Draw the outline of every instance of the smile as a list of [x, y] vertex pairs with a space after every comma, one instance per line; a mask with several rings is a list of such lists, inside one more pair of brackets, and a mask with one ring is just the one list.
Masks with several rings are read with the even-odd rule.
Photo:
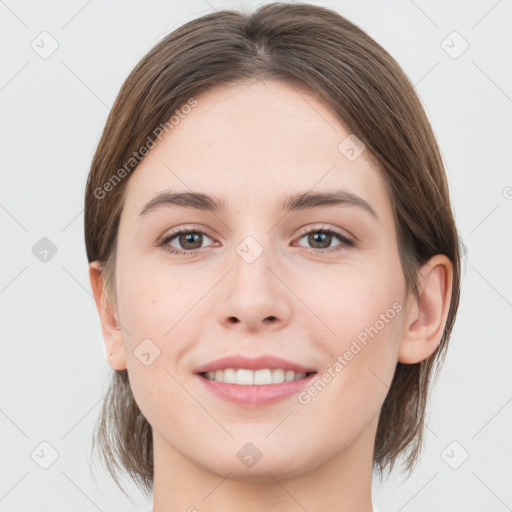
[[[245, 408], [267, 406], [290, 397], [294, 396], [310, 384], [311, 380], [315, 378], [317, 372], [303, 372], [285, 371], [281, 369], [265, 369], [253, 371], [254, 370], [228, 368], [228, 369], [202, 373], [196, 375], [210, 393], [219, 398]], [[236, 382], [226, 382], [226, 373], [228, 380], [234, 377]], [[276, 383], [270, 380], [276, 379]], [[240, 374], [240, 382], [238, 380]]]
[[229, 384], [235, 384], [243, 386], [253, 385], [257, 385], [261, 386], [265, 385], [278, 384], [300, 380], [310, 375], [315, 372], [296, 372], [292, 370], [278, 369], [263, 369], [255, 370], [239, 368], [240, 369], [230, 368], [226, 369], [206, 372], [200, 374], [209, 380]]

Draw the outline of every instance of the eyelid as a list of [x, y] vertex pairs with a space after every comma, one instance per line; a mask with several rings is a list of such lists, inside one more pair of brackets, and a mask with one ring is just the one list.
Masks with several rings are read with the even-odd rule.
[[304, 227], [299, 230], [299, 234], [298, 238], [302, 238], [301, 237], [312, 232], [323, 231], [329, 231], [341, 237], [346, 239], [355, 245], [359, 240], [353, 235], [349, 232], [340, 228], [335, 226], [322, 224], [321, 223], [317, 225], [309, 225]]
[[[344, 236], [354, 242], [358, 241], [357, 237], [356, 237], [347, 231], [337, 227], [320, 223], [316, 225], [307, 225], [299, 229], [298, 236], [300, 237], [311, 232], [311, 231], [318, 230], [318, 231], [327, 230], [333, 231], [340, 235]], [[183, 231], [195, 231], [204, 234], [213, 239], [215, 237], [208, 233], [208, 228], [199, 224], [197, 225], [181, 225], [165, 232], [165, 234], [158, 238], [160, 241]]]
[[214, 237], [209, 233], [209, 229], [201, 224], [193, 225], [188, 225], [184, 224], [186, 225], [181, 225], [177, 226], [166, 231], [158, 240], [162, 240], [182, 232], [187, 231], [196, 232], [204, 234], [213, 239]]

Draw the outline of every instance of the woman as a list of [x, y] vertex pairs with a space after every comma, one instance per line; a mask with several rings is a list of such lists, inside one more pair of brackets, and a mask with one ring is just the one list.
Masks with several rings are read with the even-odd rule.
[[95, 437], [114, 479], [118, 469], [128, 472], [144, 491], [153, 491], [153, 512], [169, 510], [320, 510], [372, 511], [371, 480], [373, 468], [381, 475], [401, 456], [410, 473], [419, 458], [429, 381], [444, 356], [458, 307], [460, 280], [459, 240], [451, 209], [445, 173], [435, 138], [413, 86], [393, 58], [363, 31], [333, 11], [308, 4], [268, 4], [249, 15], [226, 10], [195, 19], [168, 35], [139, 62], [119, 91], [92, 163], [85, 196], [85, 238], [92, 286], [113, 376]]

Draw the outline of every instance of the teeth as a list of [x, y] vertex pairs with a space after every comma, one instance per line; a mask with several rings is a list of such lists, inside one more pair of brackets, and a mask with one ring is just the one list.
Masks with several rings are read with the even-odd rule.
[[228, 368], [230, 369], [212, 371], [205, 374], [206, 378], [220, 382], [242, 385], [262, 385], [277, 384], [301, 379], [305, 377], [307, 373], [295, 372], [290, 370], [276, 369], [263, 369], [254, 371], [249, 369], [240, 369]]

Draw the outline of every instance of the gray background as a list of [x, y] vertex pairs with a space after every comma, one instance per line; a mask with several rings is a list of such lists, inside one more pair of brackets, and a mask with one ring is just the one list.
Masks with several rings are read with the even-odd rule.
[[[0, 291], [1, 331], [0, 374], [0, 511], [117, 511], [146, 510], [151, 505], [130, 485], [131, 503], [99, 469], [95, 484], [88, 461], [92, 433], [110, 369], [106, 361], [98, 316], [91, 296], [83, 234], [83, 192], [90, 162], [111, 106], [124, 79], [141, 57], [167, 33], [193, 18], [225, 7], [251, 9], [261, 2], [192, 1], [188, 2], [77, 0], [65, 2], [0, 0], [0, 32], [2, 55], [0, 70], [1, 134], [0, 220], [2, 229]], [[374, 504], [380, 512], [402, 511], [501, 512], [512, 508], [512, 435], [511, 310], [512, 306], [510, 217], [512, 205], [511, 147], [512, 77], [510, 62], [512, 8], [511, 1], [403, 1], [388, 2], [351, 1], [311, 2], [336, 9], [369, 33], [396, 58], [414, 83], [432, 123], [446, 163], [456, 220], [467, 249], [460, 310], [445, 365], [431, 398], [422, 464], [408, 481], [398, 470], [381, 486], [375, 481]], [[41, 261], [49, 242], [41, 239], [46, 236], [58, 251]], [[52, 55], [40, 55], [54, 44], [59, 45]], [[46, 470], [40, 466], [51, 462], [54, 449], [57, 459]], [[470, 47], [458, 56], [466, 40]]]

